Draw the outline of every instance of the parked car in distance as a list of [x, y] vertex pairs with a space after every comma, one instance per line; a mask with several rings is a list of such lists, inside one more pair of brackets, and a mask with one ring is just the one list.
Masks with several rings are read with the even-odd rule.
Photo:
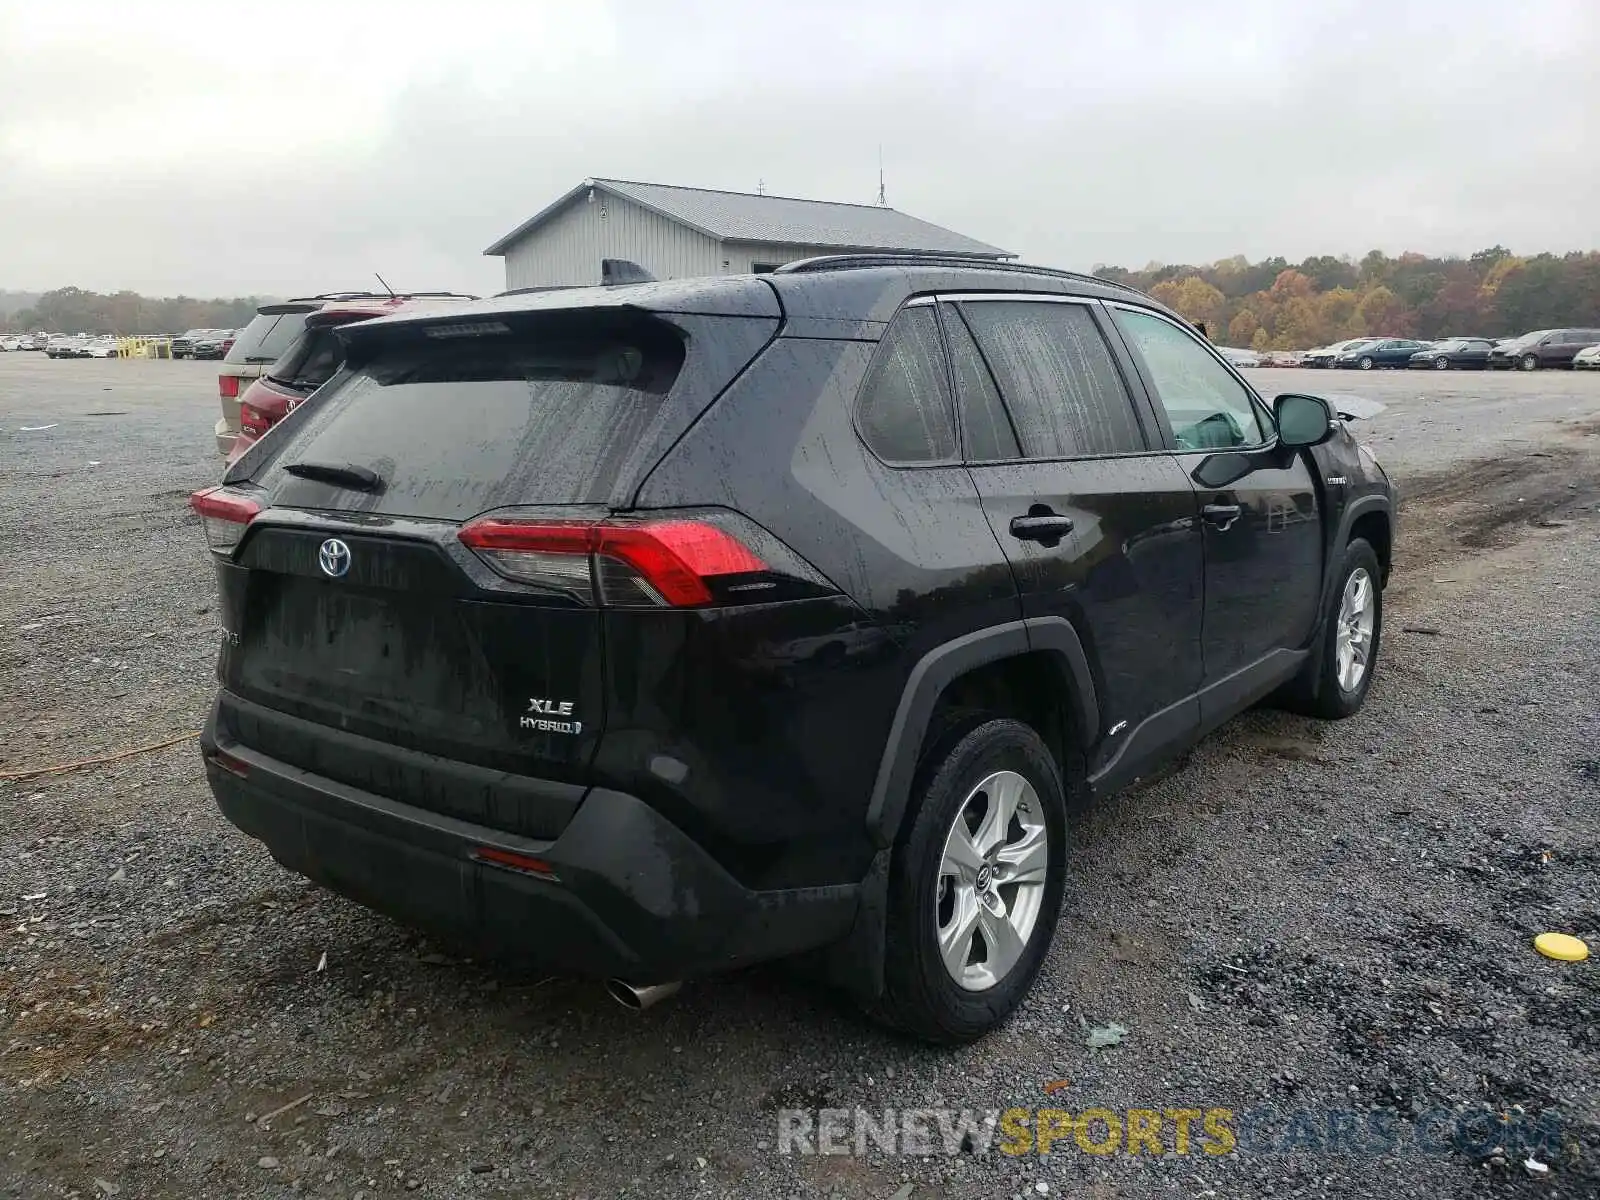
[[1535, 331], [1496, 346], [1490, 356], [1488, 366], [1497, 369], [1518, 369], [1529, 371], [1547, 368], [1570, 367], [1578, 351], [1588, 346], [1600, 344], [1600, 328], [1563, 328]]
[[112, 358], [118, 356], [118, 342], [115, 337], [107, 335], [88, 340], [84, 343], [79, 351], [79, 356], [91, 358]]
[[1425, 343], [1412, 339], [1380, 338], [1365, 340], [1340, 352], [1334, 361], [1334, 366], [1343, 369], [1371, 370], [1377, 368], [1407, 367], [1412, 355], [1427, 348]]
[[[14, 335], [0, 337], [0, 352], [20, 352], [24, 347], [22, 338]], [[31, 349], [31, 338], [29, 344]]]
[[1486, 369], [1493, 344], [1488, 339], [1457, 337], [1434, 342], [1426, 348], [1411, 354], [1408, 365], [1414, 368], [1429, 368], [1439, 370], [1460, 369]]
[[[228, 457], [241, 430], [241, 393], [283, 356], [303, 330], [309, 315], [334, 302], [378, 302], [397, 298], [388, 293], [344, 292], [297, 298], [261, 307], [250, 323], [241, 331], [224, 357], [219, 376], [219, 397], [222, 415], [213, 428], [219, 454]], [[426, 296], [453, 297], [454, 293], [409, 293], [406, 299]]]
[[171, 346], [171, 354], [174, 359], [194, 358], [194, 345], [200, 341], [209, 339], [215, 335], [224, 333], [224, 331], [207, 328], [196, 328], [188, 331], [172, 339]]
[[81, 337], [66, 335], [58, 335], [49, 339], [46, 349], [47, 356], [51, 359], [76, 357], [86, 339]]
[[423, 297], [400, 295], [378, 299], [333, 301], [306, 315], [303, 329], [277, 361], [244, 389], [239, 398], [239, 432], [228, 455], [231, 463], [338, 371], [344, 360], [344, 348], [336, 331], [342, 326], [382, 316], [433, 309], [475, 300], [474, 296], [434, 293]]
[[1600, 369], [1600, 344], [1583, 348], [1576, 353], [1571, 363], [1574, 370], [1589, 370]]
[[1302, 356], [1300, 366], [1311, 368], [1330, 368], [1340, 353], [1360, 343], [1371, 339], [1355, 338], [1341, 341], [1305, 352]]
[[1266, 366], [1285, 368], [1293, 368], [1302, 366], [1305, 356], [1305, 352], [1286, 350], [1273, 350], [1265, 353], [1262, 357], [1262, 364]]
[[219, 360], [225, 357], [235, 342], [238, 331], [229, 329], [211, 331], [193, 340], [190, 347], [190, 357], [196, 360]]
[[215, 700], [199, 745], [220, 810], [292, 871], [452, 941], [601, 980], [637, 1008], [695, 976], [802, 953], [884, 1020], [934, 1043], [968, 1042], [1003, 1022], [1026, 995], [1049, 949], [1070, 877], [1067, 811], [1146, 776], [1238, 712], [1272, 694], [1300, 712], [1337, 720], [1361, 709], [1377, 664], [1394, 526], [1391, 483], [1347, 427], [1362, 402], [1282, 394], [1270, 405], [1183, 319], [1135, 290], [1068, 272], [929, 256], [843, 255], [737, 275], [524, 294], [344, 326], [348, 365], [192, 500], [216, 565], [223, 623]]
[[1256, 352], [1249, 349], [1240, 349], [1218, 346], [1217, 351], [1237, 368], [1255, 368], [1262, 366], [1262, 357]]

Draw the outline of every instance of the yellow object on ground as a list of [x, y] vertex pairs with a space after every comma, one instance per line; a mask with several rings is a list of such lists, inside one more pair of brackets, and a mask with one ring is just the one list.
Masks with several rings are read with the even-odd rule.
[[1581, 939], [1570, 935], [1552, 932], [1539, 934], [1534, 940], [1534, 947], [1546, 957], [1562, 961], [1577, 962], [1586, 960], [1589, 955], [1589, 948]]

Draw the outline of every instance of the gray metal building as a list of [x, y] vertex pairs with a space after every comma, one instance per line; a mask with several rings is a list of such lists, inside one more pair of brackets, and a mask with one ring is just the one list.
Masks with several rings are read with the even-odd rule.
[[506, 288], [598, 284], [602, 258], [633, 260], [658, 278], [761, 272], [797, 259], [851, 251], [914, 251], [954, 253], [1000, 260], [1015, 254], [886, 207], [838, 203], [596, 178], [584, 181], [485, 250], [485, 255], [505, 257]]

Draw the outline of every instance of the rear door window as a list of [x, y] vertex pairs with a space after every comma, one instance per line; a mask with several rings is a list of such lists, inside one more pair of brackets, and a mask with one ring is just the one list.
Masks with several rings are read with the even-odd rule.
[[964, 320], [955, 306], [946, 304], [944, 324], [954, 371], [964, 444], [964, 455], [968, 462], [1004, 461], [1021, 458], [1019, 443], [992, 376]]
[[1023, 454], [1030, 458], [1055, 459], [1145, 452], [1147, 448], [1130, 395], [1111, 352], [1087, 304], [1008, 300], [964, 302], [960, 305], [1011, 415]]
[[276, 314], [260, 313], [238, 335], [226, 358], [229, 363], [271, 364], [279, 359], [304, 329], [308, 312], [293, 312]]
[[[320, 395], [304, 421], [260, 472], [258, 482], [272, 491], [276, 504], [459, 521], [496, 507], [520, 504], [574, 504], [603, 502], [620, 468], [654, 419], [684, 360], [684, 343], [670, 328], [647, 319], [560, 314], [521, 330], [498, 335], [434, 338], [408, 328], [355, 364]], [[382, 479], [381, 488], [365, 492], [292, 475], [284, 467], [308, 462], [365, 468]]]
[[864, 383], [856, 414], [862, 438], [879, 458], [891, 463], [932, 463], [953, 461], [957, 453], [949, 383], [936, 313], [931, 304], [904, 309], [887, 330]]

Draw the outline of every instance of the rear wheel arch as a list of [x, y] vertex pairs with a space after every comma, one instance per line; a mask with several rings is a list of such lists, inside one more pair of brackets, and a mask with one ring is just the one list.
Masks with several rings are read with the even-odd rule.
[[1083, 753], [1099, 731], [1098, 705], [1087, 657], [1074, 628], [1064, 618], [1044, 618], [1013, 622], [971, 633], [930, 651], [914, 667], [902, 693], [882, 757], [868, 811], [869, 833], [880, 847], [892, 846], [907, 817], [921, 768], [943, 746], [986, 718], [1011, 717], [1031, 726], [1048, 745], [1064, 778], [1075, 774], [1068, 759]]

